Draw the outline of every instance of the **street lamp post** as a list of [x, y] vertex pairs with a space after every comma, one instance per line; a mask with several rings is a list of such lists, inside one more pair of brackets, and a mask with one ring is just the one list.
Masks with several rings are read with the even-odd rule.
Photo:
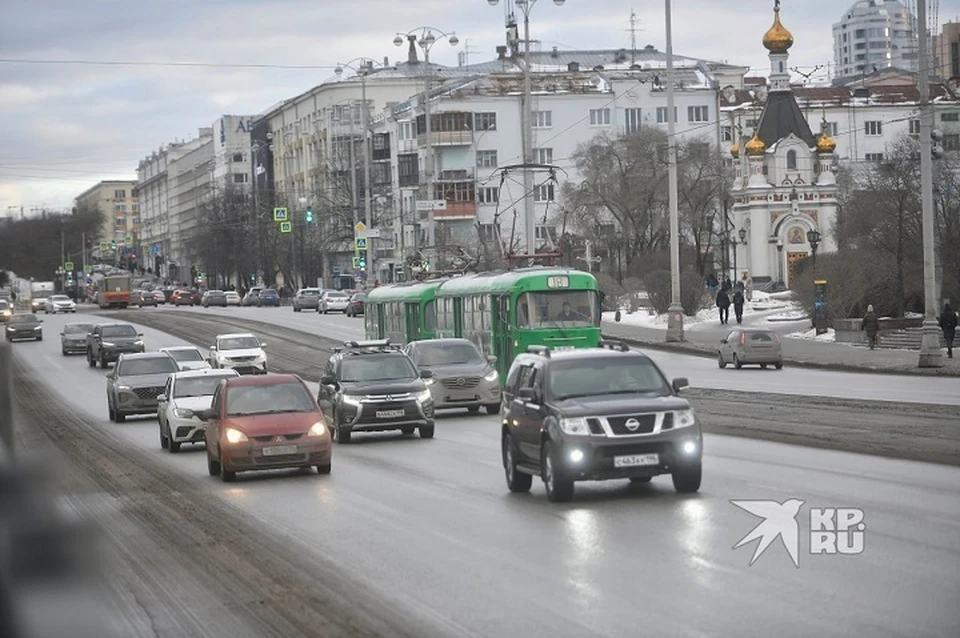
[[684, 341], [683, 311], [680, 296], [679, 221], [678, 198], [678, 177], [675, 111], [675, 82], [673, 58], [671, 0], [665, 0], [666, 59], [667, 75], [667, 112], [668, 134], [669, 189], [670, 227], [671, 297], [671, 303], [668, 310], [668, 325], [666, 339], [669, 343]]
[[815, 230], [809, 230], [807, 233], [807, 239], [812, 251], [814, 277], [816, 277], [816, 267], [817, 251], [821, 238], [821, 234]]
[[[740, 240], [739, 244], [745, 247], [748, 245], [747, 235], [747, 231], [744, 227], [738, 230], [738, 236]], [[747, 259], [749, 255], [745, 248], [744, 250], [745, 260], [745, 268], [749, 269], [749, 263]], [[735, 265], [733, 281], [737, 281], [739, 275], [737, 267]], [[735, 245], [735, 256], [737, 249]]]
[[[530, 62], [530, 47], [529, 18], [531, 10], [538, 0], [514, 0], [516, 6], [520, 8], [524, 16], [524, 44], [523, 65], [524, 81], [523, 106], [521, 114], [522, 144], [523, 161], [525, 165], [534, 164], [533, 149], [532, 116], [532, 84]], [[534, 184], [533, 173], [526, 165], [523, 172], [524, 180], [524, 193], [525, 223], [527, 246], [527, 253], [531, 256], [536, 255], [536, 215], [533, 196]], [[495, 6], [499, 5], [499, 0], [488, 0], [488, 5]], [[566, 0], [552, 0], [556, 6], [562, 6]]]
[[[425, 81], [424, 104], [426, 147], [427, 151], [424, 164], [425, 174], [425, 182], [428, 200], [432, 201], [434, 197], [432, 181], [433, 158], [430, 101], [430, 52], [437, 39], [433, 32], [436, 31], [440, 38], [446, 38], [451, 46], [456, 46], [460, 42], [454, 32], [448, 34], [436, 28], [423, 26], [414, 29], [404, 34], [398, 33], [394, 40], [396, 46], [402, 46], [405, 37], [409, 41], [412, 49], [414, 42], [420, 46], [424, 53], [425, 71], [424, 75]], [[431, 249], [435, 249], [435, 211], [431, 205], [428, 211], [428, 243]]]
[[780, 285], [785, 287], [784, 277], [783, 258], [784, 243], [782, 237], [777, 239], [778, 263], [778, 277]]

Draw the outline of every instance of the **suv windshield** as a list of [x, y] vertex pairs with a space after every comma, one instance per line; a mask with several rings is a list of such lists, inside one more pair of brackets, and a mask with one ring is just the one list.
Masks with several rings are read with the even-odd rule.
[[87, 334], [93, 331], [93, 324], [69, 324], [65, 326], [64, 333], [67, 334]]
[[203, 361], [204, 359], [201, 353], [195, 349], [184, 349], [182, 350], [170, 350], [166, 352], [176, 360], [179, 361]]
[[260, 343], [257, 338], [250, 336], [243, 337], [233, 337], [220, 339], [218, 342], [218, 350], [254, 349], [260, 348]]
[[207, 376], [182, 378], [176, 381], [174, 392], [174, 398], [198, 397], [205, 396], [212, 396], [220, 382], [225, 378], [229, 378], [233, 375], [211, 375]]
[[528, 329], [586, 327], [599, 325], [600, 318], [596, 292], [583, 290], [573, 291], [536, 292], [523, 294], [517, 301], [517, 326]]
[[382, 355], [359, 355], [345, 357], [341, 363], [340, 382], [360, 382], [398, 380], [412, 380], [419, 377], [417, 371], [408, 357], [401, 354], [386, 354]]
[[553, 400], [563, 400], [568, 398], [615, 394], [652, 394], [658, 396], [666, 396], [671, 394], [671, 389], [657, 367], [648, 359], [632, 356], [620, 358], [605, 357], [592, 360], [581, 359], [555, 362], [550, 366], [548, 386]]
[[133, 326], [125, 325], [119, 326], [107, 326], [103, 328], [101, 333], [103, 337], [114, 337], [133, 338], [139, 336], [136, 330]]
[[417, 364], [421, 366], [462, 364], [471, 363], [481, 363], [485, 360], [473, 344], [468, 342], [455, 343], [437, 344], [430, 343], [419, 345], [414, 348], [413, 357]]
[[128, 360], [121, 363], [117, 372], [117, 377], [172, 373], [178, 371], [176, 363], [169, 356], [156, 357]]
[[317, 410], [312, 398], [302, 384], [298, 382], [283, 382], [270, 385], [236, 386], [229, 389], [227, 396], [227, 416], [238, 416], [290, 412], [313, 412]]

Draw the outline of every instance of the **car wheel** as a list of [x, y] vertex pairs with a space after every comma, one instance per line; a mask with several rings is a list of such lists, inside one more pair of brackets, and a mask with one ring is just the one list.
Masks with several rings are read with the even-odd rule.
[[557, 461], [553, 442], [548, 440], [543, 447], [541, 454], [541, 472], [548, 499], [553, 502], [567, 502], [573, 499], [574, 492], [574, 482], [563, 475], [561, 466]]
[[62, 348], [62, 354], [63, 356], [67, 356], [68, 354], [67, 350], [64, 348]]
[[485, 407], [487, 414], [492, 415], [499, 414], [500, 408], [500, 404], [499, 403], [495, 404], [487, 404]]
[[323, 314], [329, 314], [329, 312], [326, 308], [323, 310]]
[[351, 437], [352, 432], [348, 430], [343, 429], [340, 425], [334, 425], [333, 430], [333, 438], [336, 443], [341, 444], [346, 444], [350, 443]]
[[108, 364], [105, 358], [102, 353], [99, 356], [99, 365], [102, 369], [106, 369], [108, 366]]
[[718, 367], [721, 369], [725, 369], [727, 365], [722, 354], [723, 353], [718, 352]]
[[419, 432], [421, 439], [430, 439], [434, 438], [435, 432], [435, 428], [434, 424], [429, 426], [419, 426]]
[[676, 491], [682, 493], [691, 493], [696, 492], [700, 489], [702, 474], [702, 465], [699, 460], [695, 464], [683, 465], [674, 470], [672, 477], [673, 483]]
[[735, 353], [733, 360], [734, 365], [737, 370], [742, 369], [742, 364], [737, 355]]
[[629, 479], [631, 483], [648, 483], [652, 480], [652, 476], [643, 476], [641, 477], [632, 477]]
[[161, 449], [165, 450], [169, 448], [169, 440], [165, 434], [163, 424], [162, 426], [162, 422], [159, 426], [160, 441]]
[[220, 462], [212, 458], [212, 455], [208, 447], [207, 454], [207, 458], [208, 472], [210, 476], [218, 476], [221, 471]]
[[36, 341], [42, 341], [43, 339], [43, 337], [42, 336], [38, 336], [36, 339]]
[[481, 406], [471, 406], [467, 408], [469, 414], [475, 414], [479, 413], [480, 407]]
[[181, 442], [174, 441], [172, 438], [169, 438], [169, 453], [176, 453], [180, 452], [181, 446]]
[[111, 403], [110, 403], [108, 399], [108, 417], [111, 422], [116, 422], [116, 415]]
[[767, 369], [767, 364], [765, 363], [761, 363], [763, 364], [760, 364], [761, 369]]
[[502, 441], [502, 458], [507, 486], [510, 491], [516, 493], [522, 493], [529, 492], [531, 488], [533, 476], [525, 473], [519, 472], [516, 467], [516, 462], [513, 455], [513, 451], [512, 436], [508, 433], [503, 436]]
[[775, 368], [780, 371], [783, 367], [783, 363], [781, 362], [775, 364]]
[[87, 358], [88, 366], [92, 368], [92, 367], [96, 367], [97, 364], [95, 360], [92, 355], [92, 352], [88, 350], [87, 354]]
[[123, 413], [118, 409], [116, 410], [115, 411], [115, 421], [118, 423], [124, 423], [126, 419], [126, 415]]
[[412, 435], [416, 431], [416, 427], [403, 427], [402, 426], [401, 431], [404, 435]]
[[226, 483], [230, 483], [236, 480], [236, 471], [230, 471], [225, 468], [222, 458], [219, 464], [220, 474], [221, 480]]
[[325, 464], [315, 466], [319, 474], [324, 475], [331, 473], [332, 466], [332, 462], [328, 462]]

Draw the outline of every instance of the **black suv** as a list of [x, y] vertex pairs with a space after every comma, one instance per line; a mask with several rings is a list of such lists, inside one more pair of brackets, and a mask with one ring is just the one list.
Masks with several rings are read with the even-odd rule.
[[621, 479], [647, 483], [655, 475], [670, 473], [677, 492], [697, 492], [701, 482], [702, 434], [698, 419], [687, 400], [679, 397], [679, 390], [689, 385], [687, 379], [679, 378], [669, 383], [660, 368], [647, 356], [619, 342], [601, 341], [599, 348], [551, 352], [547, 347], [531, 346], [512, 363], [503, 391], [502, 418], [502, 457], [508, 488], [514, 492], [528, 492], [534, 475], [541, 475], [549, 499], [555, 502], [570, 501], [574, 494], [574, 481]]
[[339, 443], [348, 443], [355, 432], [373, 432], [398, 430], [410, 435], [418, 428], [421, 438], [433, 438], [435, 429], [434, 404], [431, 394], [424, 381], [433, 376], [431, 371], [419, 371], [411, 359], [398, 347], [386, 340], [345, 342], [343, 348], [334, 348], [320, 380], [318, 402], [323, 412], [330, 420], [334, 439]]

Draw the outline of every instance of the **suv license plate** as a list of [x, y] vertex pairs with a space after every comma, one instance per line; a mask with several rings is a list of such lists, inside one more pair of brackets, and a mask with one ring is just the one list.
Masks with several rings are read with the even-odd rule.
[[404, 410], [400, 409], [401, 410], [385, 410], [376, 412], [376, 417], [380, 419], [395, 418], [404, 416]]
[[263, 448], [262, 452], [264, 456], [278, 456], [283, 455], [296, 454], [298, 450], [297, 445], [287, 445], [283, 446], [272, 446]]
[[646, 454], [642, 455], [634, 455], [618, 456], [614, 457], [614, 464], [616, 468], [643, 466], [656, 466], [660, 463], [658, 454]]

